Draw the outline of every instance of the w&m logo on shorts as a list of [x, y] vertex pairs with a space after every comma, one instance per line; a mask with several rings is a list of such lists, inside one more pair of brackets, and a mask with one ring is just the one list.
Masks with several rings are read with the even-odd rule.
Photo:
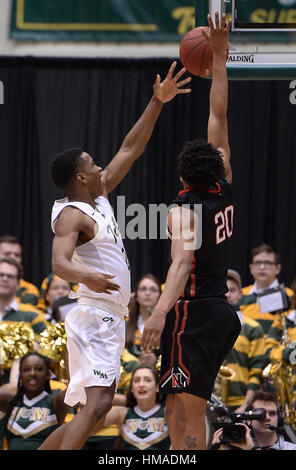
[[106, 378], [106, 379], [108, 378], [107, 374], [95, 369], [94, 371], [93, 369], [94, 375], [100, 376], [98, 377], [102, 378]]

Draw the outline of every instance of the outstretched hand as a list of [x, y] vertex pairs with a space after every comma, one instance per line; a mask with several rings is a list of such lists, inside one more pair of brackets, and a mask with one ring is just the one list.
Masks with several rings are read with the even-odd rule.
[[229, 35], [229, 31], [231, 26], [231, 19], [226, 23], [226, 17], [225, 13], [222, 14], [221, 21], [221, 25], [220, 23], [219, 12], [215, 12], [215, 25], [210, 15], [208, 15], [208, 21], [210, 33], [209, 35], [205, 29], [201, 30], [203, 36], [208, 42], [210, 46], [213, 53], [221, 54], [225, 54], [226, 58], [227, 54]]
[[185, 79], [180, 81], [179, 80], [184, 74], [186, 72], [186, 68], [182, 68], [175, 76], [173, 76], [177, 63], [178, 62], [174, 61], [169, 70], [167, 75], [165, 79], [161, 83], [161, 78], [159, 74], [157, 74], [157, 77], [153, 87], [154, 95], [157, 99], [163, 103], [169, 102], [178, 94], [190, 93], [192, 89], [186, 88], [180, 88], [185, 85], [191, 81], [191, 76]]

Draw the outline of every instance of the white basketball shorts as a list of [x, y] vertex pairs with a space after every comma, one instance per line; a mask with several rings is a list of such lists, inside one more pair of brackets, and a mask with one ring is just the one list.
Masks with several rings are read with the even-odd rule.
[[118, 385], [120, 377], [120, 361], [125, 342], [125, 320], [113, 313], [107, 312], [97, 307], [78, 304], [68, 312], [65, 321], [65, 326], [67, 338], [67, 344], [69, 363], [70, 380], [65, 397], [65, 401], [69, 406], [73, 406], [79, 403], [86, 405], [86, 398], [85, 387], [98, 386], [110, 387], [116, 380], [116, 389]]

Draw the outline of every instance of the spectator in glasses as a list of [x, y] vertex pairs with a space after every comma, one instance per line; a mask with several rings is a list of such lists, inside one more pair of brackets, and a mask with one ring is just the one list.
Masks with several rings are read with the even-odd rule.
[[[38, 310], [29, 304], [22, 304], [17, 297], [17, 292], [22, 274], [22, 269], [20, 264], [13, 258], [0, 258], [0, 322], [26, 322], [32, 327], [37, 339], [39, 334], [46, 328], [45, 318]], [[7, 383], [9, 379], [9, 373], [10, 369], [6, 369], [3, 367], [2, 383]]]
[[[7, 235], [0, 237], [0, 258], [12, 258], [22, 265], [22, 247], [19, 241], [15, 236]], [[32, 305], [37, 308], [38, 299], [39, 295], [39, 291], [37, 287], [33, 284], [23, 279], [23, 276], [19, 281], [18, 289], [16, 295], [19, 301], [23, 304], [28, 304]]]
[[[253, 284], [243, 288], [242, 292], [243, 296], [241, 300], [241, 310], [244, 315], [258, 322], [261, 326], [265, 335], [267, 334], [275, 318], [275, 314], [268, 312], [261, 312], [257, 299], [258, 294], [270, 288], [275, 288], [279, 286], [278, 276], [282, 267], [280, 263], [279, 255], [274, 248], [266, 244], [262, 244], [251, 251], [250, 271], [255, 281]], [[286, 288], [286, 292], [289, 297], [291, 297], [293, 293], [292, 289]]]
[[285, 422], [278, 402], [276, 398], [272, 393], [259, 390], [256, 393], [250, 405], [250, 409], [254, 411], [258, 409], [263, 409], [267, 412], [264, 420], [253, 420], [251, 424], [254, 437], [254, 441], [257, 447], [262, 450], [296, 450], [296, 445], [289, 441], [285, 440], [285, 436], [283, 435], [283, 431]]

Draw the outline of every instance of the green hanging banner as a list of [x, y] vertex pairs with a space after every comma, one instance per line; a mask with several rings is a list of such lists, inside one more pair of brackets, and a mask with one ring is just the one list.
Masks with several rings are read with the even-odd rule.
[[179, 42], [184, 35], [195, 26], [195, 19], [194, 0], [62, 0], [13, 0], [10, 37], [17, 40], [78, 41], [131, 42]]
[[262, 27], [267, 24], [271, 24], [275, 26], [285, 24], [287, 25], [296, 23], [296, 0], [236, 0], [237, 20], [242, 23], [257, 24]]
[[[296, 43], [296, 32], [286, 29], [284, 33], [277, 31], [277, 25], [282, 27], [283, 23], [293, 26], [296, 21], [296, 0], [236, 0], [237, 19], [241, 23], [252, 24], [251, 30], [240, 32], [235, 31], [230, 33], [230, 39], [231, 43], [269, 43]], [[207, 25], [207, 19], [209, 0], [195, 0], [195, 6], [196, 26], [200, 26]], [[226, 2], [226, 7], [227, 19], [232, 18], [232, 4], [233, 0]], [[270, 28], [274, 28], [275, 32], [269, 32], [263, 31], [266, 26]], [[260, 32], [251, 32], [255, 27], [262, 29]]]

